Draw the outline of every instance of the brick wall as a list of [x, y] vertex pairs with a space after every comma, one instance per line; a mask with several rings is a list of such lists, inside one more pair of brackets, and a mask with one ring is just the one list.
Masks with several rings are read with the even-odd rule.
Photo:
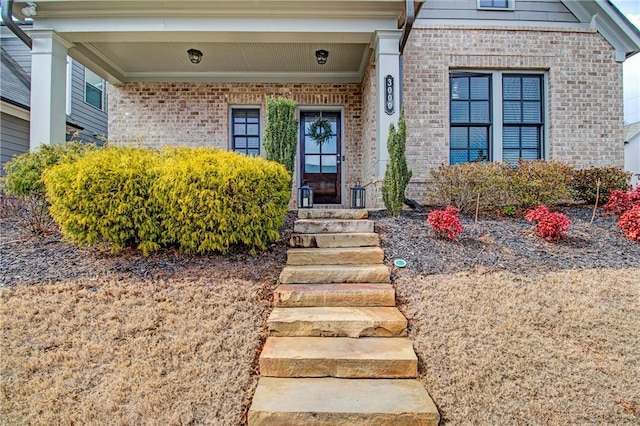
[[[283, 96], [294, 99], [300, 106], [344, 107], [344, 133], [342, 142], [345, 150], [345, 203], [349, 203], [348, 190], [362, 175], [363, 156], [361, 88], [360, 84], [242, 84], [236, 83], [220, 84], [198, 83], [130, 83], [109, 88], [109, 141], [117, 145], [134, 145], [150, 147], [160, 147], [166, 145], [209, 146], [229, 149], [229, 107], [247, 105], [260, 106], [262, 110], [262, 124], [264, 128], [264, 95]], [[294, 188], [299, 186], [296, 180]]]
[[408, 133], [407, 154], [409, 165], [414, 173], [408, 192], [409, 197], [425, 200], [430, 170], [443, 163], [449, 164], [449, 89], [448, 76], [450, 69], [547, 71], [548, 90], [546, 97], [548, 111], [547, 134], [548, 160], [567, 162], [577, 167], [612, 165], [623, 166], [622, 65], [614, 61], [614, 49], [597, 33], [591, 29], [577, 30], [507, 28], [459, 28], [444, 26], [425, 26], [415, 25], [404, 53], [404, 98]]

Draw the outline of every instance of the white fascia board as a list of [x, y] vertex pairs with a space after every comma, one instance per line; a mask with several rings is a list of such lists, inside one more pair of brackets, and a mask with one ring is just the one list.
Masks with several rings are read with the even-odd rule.
[[607, 1], [597, 0], [586, 0], [582, 1], [570, 0], [560, 0], [572, 14], [573, 13], [581, 22], [588, 22], [592, 24], [612, 46], [616, 51], [616, 60], [623, 61], [625, 57], [629, 57], [640, 52], [640, 34], [624, 20], [619, 15]]
[[30, 121], [30, 111], [27, 109], [19, 107], [10, 103], [4, 101], [0, 101], [0, 112], [26, 121]]
[[122, 32], [133, 33], [158, 32], [174, 33], [178, 32], [197, 33], [220, 32], [247, 32], [258, 33], [287, 32], [310, 33], [352, 33], [373, 32], [380, 29], [397, 29], [397, 21], [392, 19], [324, 18], [286, 18], [252, 17], [239, 18], [235, 17], [224, 18], [216, 17], [172, 18], [172, 19], [148, 17], [130, 18], [103, 17], [78, 19], [71, 18], [49, 19], [40, 19], [33, 24], [37, 28], [52, 28], [59, 33], [115, 33]]
[[262, 73], [258, 72], [210, 73], [196, 73], [186, 72], [184, 73], [129, 73], [126, 75], [125, 82], [193, 82], [216, 83], [360, 83], [362, 79], [362, 75], [358, 72], [311, 73]]

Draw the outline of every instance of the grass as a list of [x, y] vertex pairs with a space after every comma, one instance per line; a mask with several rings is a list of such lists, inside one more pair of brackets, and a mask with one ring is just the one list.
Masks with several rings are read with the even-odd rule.
[[0, 365], [0, 423], [8, 425], [101, 424], [117, 425], [240, 424], [244, 422], [246, 408], [257, 383], [256, 359], [261, 342], [266, 336], [264, 325], [271, 307], [269, 283], [235, 280], [212, 280], [161, 282], [84, 282], [3, 288], [0, 309], [1, 350]]
[[422, 276], [403, 271], [397, 282], [399, 306], [409, 320], [409, 333], [419, 358], [420, 379], [438, 405], [444, 424], [640, 424], [640, 269], [627, 268], [553, 272], [541, 274], [521, 275], [506, 272], [485, 274], [467, 273]]

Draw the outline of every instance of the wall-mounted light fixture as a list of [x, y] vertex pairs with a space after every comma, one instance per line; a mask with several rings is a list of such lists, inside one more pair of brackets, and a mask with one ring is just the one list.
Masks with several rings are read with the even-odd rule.
[[200, 50], [194, 49], [189, 49], [187, 52], [190, 60], [192, 63], [197, 64], [201, 62], [203, 54]]
[[22, 12], [25, 17], [29, 18], [37, 15], [37, 10], [36, 12], [37, 5], [35, 2], [31, 2], [27, 1], [27, 6], [22, 9]]
[[317, 50], [315, 53], [318, 64], [322, 65], [326, 64], [329, 53], [328, 51], [321, 49], [322, 50]]

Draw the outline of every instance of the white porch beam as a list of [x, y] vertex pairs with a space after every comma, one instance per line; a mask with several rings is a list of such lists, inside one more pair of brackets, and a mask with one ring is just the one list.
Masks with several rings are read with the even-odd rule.
[[[157, 39], [158, 35], [167, 37], [176, 36], [172, 33], [189, 33], [195, 37], [205, 36], [209, 33], [227, 33], [231, 32], [262, 33], [330, 33], [350, 34], [355, 33], [372, 33], [377, 29], [397, 29], [397, 23], [396, 19], [336, 18], [278, 18], [262, 16], [258, 17], [192, 17], [188, 18], [180, 17], [171, 18], [159, 17], [103, 17], [95, 18], [91, 17], [80, 19], [73, 18], [39, 19], [34, 21], [34, 28], [53, 28], [73, 41], [109, 41], [109, 33], [135, 33], [137, 37], [133, 41], [168, 41]], [[74, 39], [72, 33], [82, 34], [82, 39]], [[152, 40], [144, 40], [147, 33], [152, 35]], [[92, 39], [96, 34], [100, 36], [99, 40]]]
[[65, 141], [66, 121], [66, 93], [67, 71], [67, 51], [72, 45], [59, 36], [56, 32], [49, 30], [36, 30], [29, 33], [33, 41], [32, 56], [30, 123], [30, 147], [32, 151], [42, 144], [60, 143]]
[[[384, 176], [388, 159], [387, 142], [389, 135], [389, 127], [392, 123], [397, 126], [399, 115], [400, 68], [399, 64], [400, 56], [399, 47], [402, 30], [381, 30], [375, 32], [375, 38], [372, 46], [375, 50], [376, 60], [376, 89], [377, 93], [376, 114], [376, 157], [375, 168], [376, 176]], [[389, 75], [393, 80], [392, 96], [393, 112], [390, 113], [384, 109], [388, 101], [386, 80]]]

